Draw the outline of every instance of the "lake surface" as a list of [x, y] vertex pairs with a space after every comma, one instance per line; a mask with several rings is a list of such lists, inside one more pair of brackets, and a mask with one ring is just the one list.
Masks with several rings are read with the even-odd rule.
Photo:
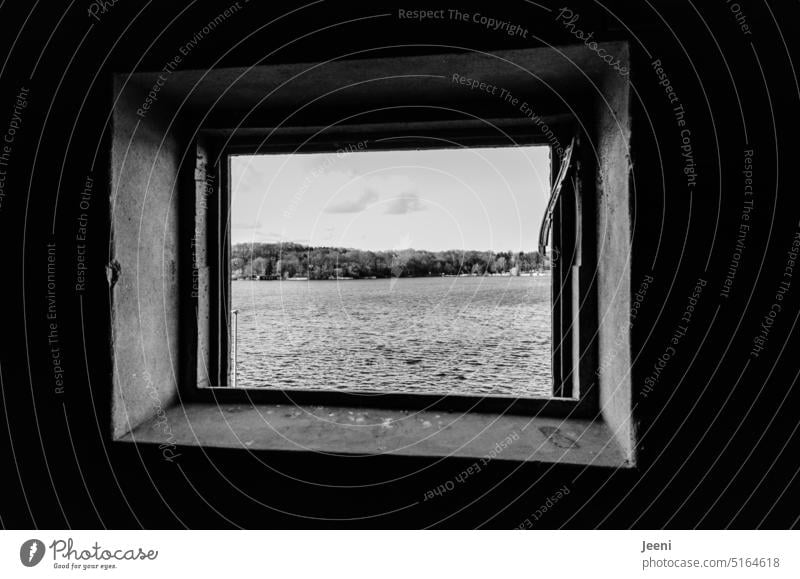
[[528, 277], [463, 277], [320, 281], [232, 281], [232, 306], [238, 310], [238, 386], [289, 389], [313, 389], [367, 392], [389, 392], [546, 397], [552, 394], [550, 361], [551, 345], [550, 276]]

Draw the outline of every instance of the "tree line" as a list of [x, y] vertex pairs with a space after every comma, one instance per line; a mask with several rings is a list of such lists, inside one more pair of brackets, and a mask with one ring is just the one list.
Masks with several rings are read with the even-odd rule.
[[293, 243], [241, 243], [232, 245], [231, 256], [231, 273], [234, 278], [288, 279], [295, 277], [305, 277], [315, 280], [346, 278], [360, 279], [367, 278], [411, 277], [471, 274], [475, 275], [496, 274], [509, 274], [514, 275], [549, 269], [549, 260], [540, 256], [538, 252], [494, 252], [467, 250], [428, 251], [415, 249], [371, 251], [337, 247], [314, 247]]

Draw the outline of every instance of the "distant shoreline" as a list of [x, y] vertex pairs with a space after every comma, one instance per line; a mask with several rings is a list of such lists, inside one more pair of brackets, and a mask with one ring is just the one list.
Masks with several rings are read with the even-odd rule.
[[231, 246], [230, 276], [248, 279], [308, 278], [313, 280], [432, 277], [446, 276], [517, 275], [526, 272], [545, 271], [551, 267], [551, 259], [536, 252], [488, 252], [451, 250], [435, 252], [411, 249], [384, 251], [365, 251], [353, 249], [332, 247], [310, 247], [298, 244], [272, 244], [263, 243], [249, 245], [235, 244]]
[[350, 277], [343, 277], [323, 279], [310, 279], [306, 277], [274, 278], [262, 278], [232, 277], [230, 281], [244, 281], [299, 282], [303, 281], [307, 282], [311, 281], [316, 282], [341, 281], [371, 281], [401, 279], [430, 279], [453, 278], [507, 278], [548, 277], [552, 274], [549, 269], [539, 273], [522, 273], [518, 275], [502, 274], [463, 274], [455, 275], [451, 274], [443, 275], [410, 276], [394, 277], [362, 277], [358, 278]]

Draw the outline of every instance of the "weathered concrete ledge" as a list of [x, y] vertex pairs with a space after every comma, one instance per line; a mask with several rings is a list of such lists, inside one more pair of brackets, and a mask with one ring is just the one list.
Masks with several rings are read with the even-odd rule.
[[307, 451], [338, 455], [369, 455], [382, 454], [438, 457], [451, 456], [468, 458], [519, 461], [555, 462], [608, 467], [630, 467], [613, 433], [605, 423], [583, 420], [468, 413], [427, 412], [312, 406], [225, 404], [194, 404], [173, 406], [160, 418], [149, 421], [117, 440], [126, 442], [249, 449], [254, 450]]

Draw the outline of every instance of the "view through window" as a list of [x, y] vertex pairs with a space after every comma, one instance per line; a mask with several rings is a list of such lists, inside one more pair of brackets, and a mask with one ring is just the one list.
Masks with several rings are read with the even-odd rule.
[[334, 153], [255, 155], [231, 155], [231, 305], [235, 322], [231, 345], [237, 387], [294, 390], [335, 390], [353, 392], [496, 396], [539, 398], [552, 396], [551, 278], [549, 257], [538, 254], [538, 233], [550, 192], [550, 148], [541, 146], [393, 151], [371, 151], [362, 143]]

